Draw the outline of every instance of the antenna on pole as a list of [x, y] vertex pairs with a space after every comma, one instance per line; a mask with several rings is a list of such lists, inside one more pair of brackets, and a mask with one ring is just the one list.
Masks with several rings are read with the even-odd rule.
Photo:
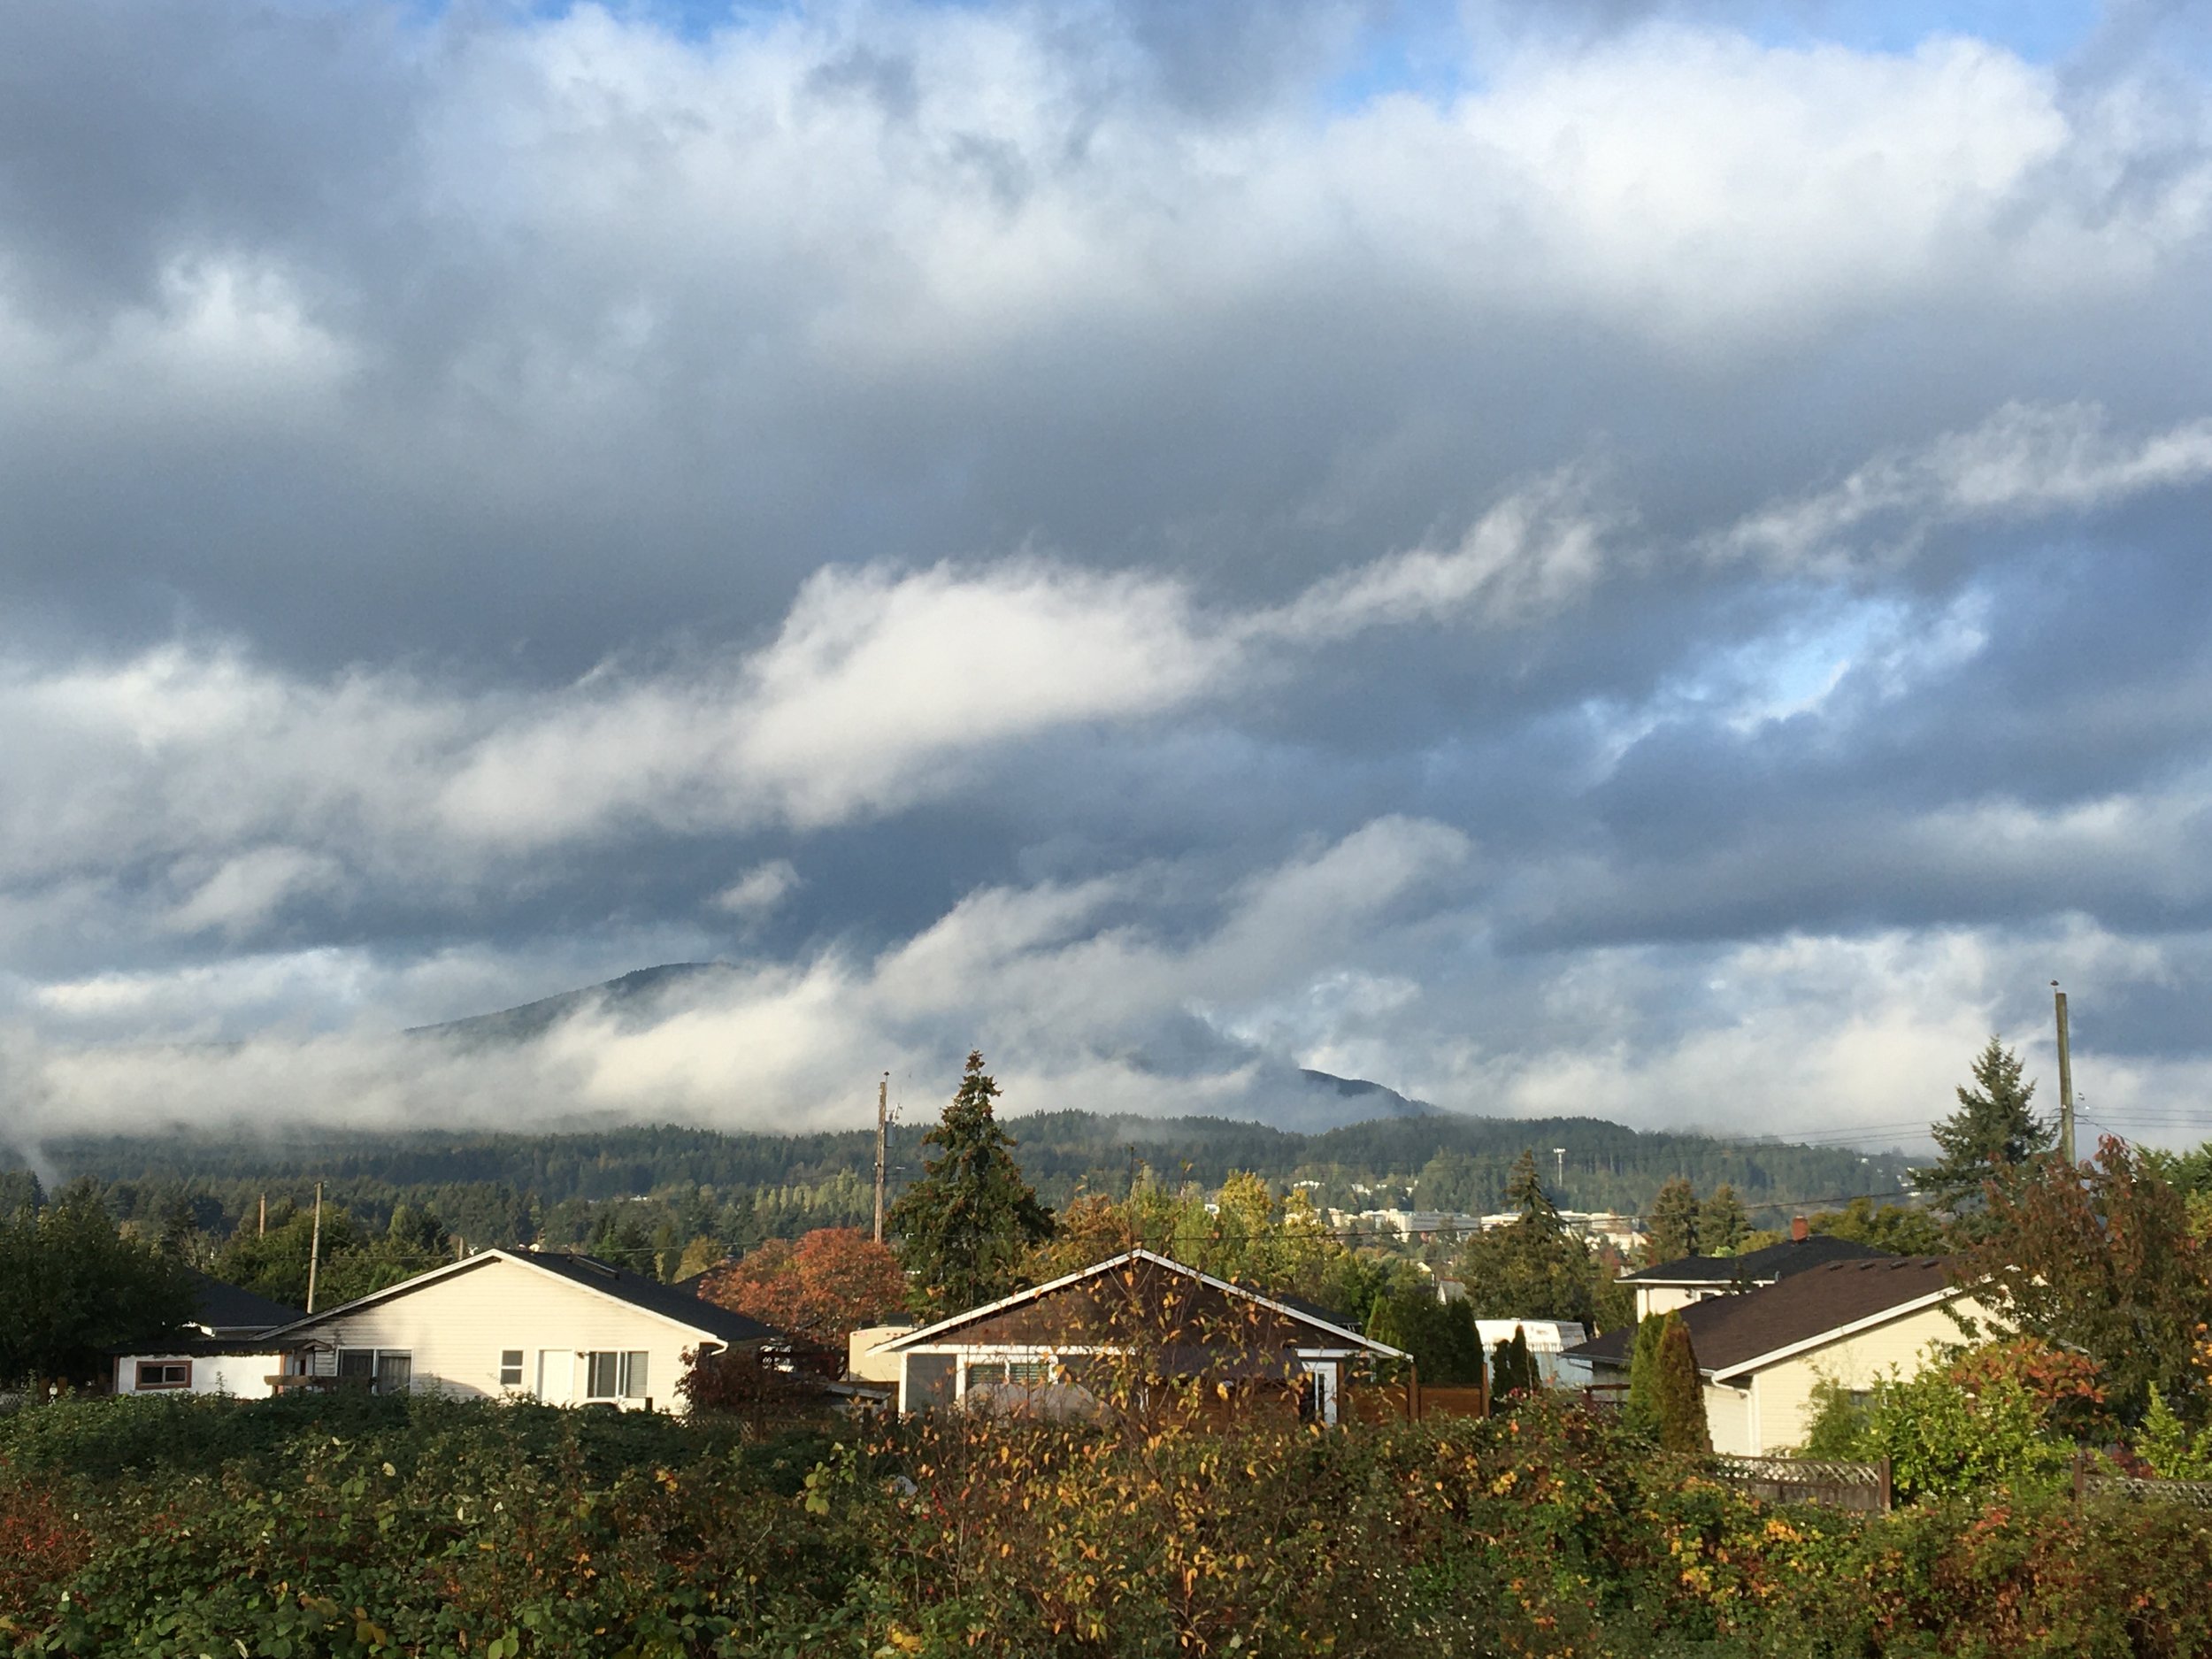
[[2067, 995], [2053, 979], [2056, 1029], [2060, 1094], [2059, 1151], [2062, 1159], [2070, 1165], [2076, 1162], [2075, 1102], [2070, 1068], [2070, 1029]]
[[875, 1242], [882, 1244], [885, 1233], [887, 1136], [887, 1071], [879, 1080], [875, 1148], [873, 1235]]

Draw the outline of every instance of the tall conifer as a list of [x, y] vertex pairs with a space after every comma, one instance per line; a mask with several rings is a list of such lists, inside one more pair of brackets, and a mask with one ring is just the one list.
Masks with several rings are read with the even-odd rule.
[[995, 1121], [992, 1103], [1000, 1092], [977, 1050], [969, 1055], [962, 1083], [938, 1125], [923, 1140], [940, 1152], [926, 1161], [922, 1177], [901, 1194], [887, 1218], [901, 1258], [926, 1310], [942, 1314], [985, 1303], [1020, 1287], [1022, 1264], [1031, 1248], [1051, 1234], [1052, 1214], [1041, 1205], [1011, 1155], [1016, 1143]]

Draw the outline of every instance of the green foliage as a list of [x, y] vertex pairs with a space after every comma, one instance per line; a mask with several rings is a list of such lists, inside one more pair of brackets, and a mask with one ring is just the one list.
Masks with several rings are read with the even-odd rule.
[[1421, 1382], [1440, 1386], [1472, 1386], [1484, 1379], [1485, 1358], [1480, 1336], [1470, 1305], [1463, 1300], [1440, 1302], [1432, 1286], [1417, 1279], [1376, 1300], [1366, 1326], [1367, 1335], [1412, 1354]]
[[1702, 1386], [1688, 1328], [1678, 1315], [1671, 1312], [1663, 1316], [1656, 1348], [1652, 1404], [1656, 1417], [1658, 1443], [1668, 1451], [1686, 1453], [1705, 1453], [1712, 1449]]
[[1821, 1404], [1807, 1447], [1809, 1455], [1872, 1461], [1886, 1456], [1892, 1461], [1893, 1486], [1901, 1499], [1970, 1500], [1995, 1488], [2055, 1490], [2071, 1468], [2074, 1443], [2053, 1432], [2047, 1410], [2020, 1381], [2004, 1377], [1975, 1390], [1964, 1386], [1944, 1369], [1932, 1367], [1908, 1379], [1893, 1376], [1877, 1381], [1860, 1401], [1831, 1384], [1816, 1395]]
[[190, 1319], [197, 1298], [185, 1263], [150, 1244], [121, 1236], [88, 1183], [76, 1183], [44, 1209], [21, 1208], [0, 1220], [0, 1386], [57, 1380], [82, 1385], [96, 1382], [108, 1372], [107, 1348], [176, 1333]]
[[2111, 1405], [2124, 1420], [2135, 1421], [2147, 1409], [2153, 1385], [2182, 1417], [2194, 1422], [2212, 1414], [2212, 1393], [2200, 1362], [2199, 1345], [2212, 1300], [2212, 1251], [2193, 1234], [2185, 1202], [2139, 1152], [2108, 1136], [2087, 1166], [2046, 1161], [2026, 1179], [1994, 1192], [1987, 1211], [1987, 1233], [1961, 1258], [1962, 1278], [1990, 1285], [2008, 1324], [2056, 1346], [2086, 1354], [2101, 1365]]
[[924, 1142], [937, 1148], [920, 1178], [902, 1194], [887, 1220], [901, 1257], [928, 1310], [943, 1314], [981, 1304], [1018, 1287], [1027, 1252], [1051, 1233], [1053, 1223], [1010, 1154], [1016, 1143], [995, 1121], [992, 1102], [1000, 1091], [984, 1070], [980, 1052], [971, 1052], [960, 1087]]
[[1668, 1316], [1655, 1313], [1645, 1316], [1638, 1324], [1632, 1352], [1628, 1390], [1623, 1407], [1624, 1425], [1637, 1432], [1656, 1439], [1660, 1426], [1657, 1400], [1658, 1386], [1658, 1349]]
[[1532, 1151], [1525, 1151], [1514, 1167], [1508, 1194], [1518, 1213], [1513, 1222], [1477, 1233], [1465, 1245], [1458, 1265], [1476, 1317], [1556, 1319], [1595, 1323], [1601, 1271], [1599, 1262], [1586, 1242], [1566, 1228], [1543, 1187]]
[[1649, 1263], [1656, 1265], [1700, 1254], [1699, 1217], [1701, 1209], [1690, 1182], [1678, 1177], [1663, 1184], [1654, 1200], [1649, 1212], [1647, 1239]]
[[2030, 1105], [2037, 1085], [2022, 1081], [2023, 1062], [1993, 1034], [1972, 1064], [1973, 1087], [1957, 1087], [1958, 1110], [1930, 1129], [1941, 1155], [1935, 1164], [1914, 1169], [1914, 1181], [1930, 1201], [1954, 1215], [1969, 1215], [1978, 1209], [1986, 1183], [2012, 1180], [2033, 1159], [2050, 1150], [2055, 1142], [2055, 1128], [2034, 1114]]
[[495, 1655], [495, 1659], [765, 1659], [818, 1654], [1090, 1659], [1329, 1652], [1348, 1659], [1574, 1654], [1739, 1656], [2195, 1655], [2212, 1647], [2212, 1518], [2177, 1507], [2072, 1505], [2019, 1492], [1997, 1507], [1935, 1502], [1886, 1517], [1764, 1507], [1540, 1393], [1503, 1417], [1320, 1432], [1276, 1423], [1138, 1436], [942, 1417], [757, 1442], [663, 1419], [411, 1397], [377, 1401], [106, 1402], [61, 1409], [79, 1448], [116, 1438], [99, 1419], [162, 1424], [171, 1442], [198, 1437], [221, 1448], [185, 1465], [24, 1464], [19, 1420], [0, 1422], [0, 1650], [23, 1655]]
[[1533, 1394], [1540, 1386], [1540, 1379], [1523, 1329], [1517, 1326], [1512, 1337], [1496, 1341], [1491, 1354], [1489, 1387], [1493, 1411], [1509, 1409], [1516, 1397]]
[[1843, 1209], [1817, 1212], [1809, 1219], [1811, 1232], [1845, 1239], [1901, 1255], [1942, 1255], [1949, 1247], [1943, 1225], [1927, 1210], [1908, 1205], [1885, 1204], [1877, 1207], [1870, 1199], [1862, 1196], [1852, 1199]]
[[1731, 1183], [1722, 1183], [1697, 1209], [1697, 1235], [1700, 1247], [1705, 1254], [1725, 1256], [1738, 1253], [1750, 1233], [1748, 1219], [1740, 1198]]
[[2160, 1479], [2212, 1481], [2212, 1426], [2201, 1428], [2193, 1432], [2170, 1407], [2154, 1384], [2149, 1389], [2149, 1404], [2132, 1448]]

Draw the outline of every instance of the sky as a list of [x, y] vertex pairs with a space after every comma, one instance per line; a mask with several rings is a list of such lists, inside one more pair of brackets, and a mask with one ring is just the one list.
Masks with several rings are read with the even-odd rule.
[[[556, 1124], [582, 1114], [762, 1128], [861, 1124], [887, 1070], [910, 1116], [933, 1109], [979, 1046], [1016, 1110], [1268, 1112], [1300, 1065], [1372, 1079], [1448, 1109], [1912, 1146], [1993, 1031], [2020, 1046], [2051, 1100], [2050, 981], [2070, 992], [2085, 1129], [2185, 1146], [2212, 1135], [2212, 22], [2197, 5], [1303, 2], [738, 5], [52, 0], [0, 12], [0, 1137], [166, 1124]], [[392, 1034], [672, 961], [732, 964], [646, 1010], [584, 1011], [530, 1049], [485, 1055]]]

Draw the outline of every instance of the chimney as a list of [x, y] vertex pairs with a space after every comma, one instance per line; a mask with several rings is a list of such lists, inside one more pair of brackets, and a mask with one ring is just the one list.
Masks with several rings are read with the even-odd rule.
[[1793, 1217], [1791, 1223], [1790, 1237], [1793, 1242], [1801, 1243], [1807, 1241], [1809, 1235], [1809, 1226], [1808, 1218], [1801, 1214]]

